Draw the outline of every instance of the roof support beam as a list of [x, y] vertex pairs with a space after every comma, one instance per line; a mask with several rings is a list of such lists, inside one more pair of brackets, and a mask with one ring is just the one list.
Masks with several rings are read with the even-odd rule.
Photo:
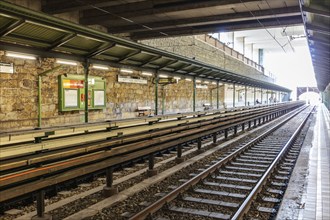
[[[282, 26], [289, 25], [296, 25], [302, 23], [302, 19], [300, 15], [299, 16], [295, 16], [288, 18], [281, 18], [263, 19], [259, 20], [263, 25], [262, 27], [259, 22], [255, 20], [249, 21], [234, 22], [223, 24], [201, 25], [203, 26], [177, 28], [162, 30], [162, 31], [170, 36], [181, 35], [190, 35], [211, 32], [216, 32], [218, 31], [225, 32], [241, 30], [256, 29], [266, 27], [275, 27], [279, 25], [278, 20], [279, 20]], [[158, 37], [163, 37], [158, 31], [147, 31], [143, 32], [132, 34], [131, 38], [136, 40], [153, 38]]]
[[60, 39], [51, 45], [47, 50], [52, 50], [57, 47], [59, 47], [64, 44], [68, 42], [77, 36], [77, 34], [73, 33], [70, 34]]
[[105, 43], [107, 44], [103, 45], [95, 50], [86, 56], [89, 58], [99, 55], [113, 47], [116, 46], [116, 43]]
[[2, 30], [0, 32], [0, 37], [6, 36], [7, 35], [14, 31], [20, 27], [25, 23], [25, 20], [23, 19], [19, 20], [17, 20], [17, 21], [13, 23], [8, 25], [9, 26], [2, 27]]
[[[185, 19], [169, 20], [157, 22], [144, 23], [144, 25], [155, 30], [163, 30], [163, 29], [176, 27], [176, 28], [199, 25], [212, 24], [216, 23], [217, 24], [232, 22], [237, 22], [241, 21], [261, 19], [270, 18], [274, 18], [274, 14], [276, 14], [276, 17], [287, 17], [300, 15], [300, 11], [299, 7], [287, 7], [289, 8], [274, 9], [270, 10], [254, 11], [252, 12], [254, 16], [252, 16], [250, 12], [234, 13], [217, 15], [198, 17], [187, 18]], [[147, 30], [147, 28], [144, 28], [140, 25], [135, 24], [116, 27], [116, 23], [112, 21], [105, 21], [108, 28], [109, 33], [138, 32]]]
[[[131, 18], [151, 14], [155, 15], [162, 13], [183, 11], [187, 10], [204, 8], [213, 7], [217, 6], [217, 7], [237, 4], [242, 4], [242, 0], [214, 0], [192, 1], [188, 1], [180, 2], [176, 1], [172, 2], [159, 4], [157, 1], [150, 0], [148, 1], [136, 2], [127, 4], [110, 7], [106, 7], [102, 8], [102, 12], [100, 14], [100, 10], [89, 10], [84, 12], [83, 16], [80, 20], [80, 23], [87, 25], [99, 23], [101, 21], [106, 21], [106, 20], [120, 17]], [[243, 2], [247, 4], [250, 2], [257, 2], [261, 0], [246, 0]]]
[[302, 11], [304, 11], [310, 13], [316, 14], [321, 16], [330, 17], [330, 11], [326, 9], [322, 10], [324, 9], [319, 9], [311, 7], [307, 7], [303, 5], [302, 6]]
[[330, 27], [326, 27], [313, 24], [307, 23], [306, 22], [305, 26], [308, 32], [308, 30], [310, 30], [323, 34], [330, 35]]

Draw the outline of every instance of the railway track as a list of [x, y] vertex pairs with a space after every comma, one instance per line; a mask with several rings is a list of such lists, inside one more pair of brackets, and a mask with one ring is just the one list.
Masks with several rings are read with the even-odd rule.
[[[240, 147], [232, 153], [216, 162], [204, 170], [197, 174], [190, 174], [194, 177], [161, 198], [130, 218], [130, 220], [143, 219], [153, 216], [154, 219], [241, 219], [250, 210], [249, 216], [254, 219], [269, 219], [264, 216], [271, 216], [276, 212], [273, 207], [279, 204], [280, 200], [278, 196], [283, 194], [283, 187], [285, 187], [288, 176], [293, 168], [295, 160], [299, 153], [299, 144], [294, 143], [304, 125], [312, 109], [308, 109], [294, 118], [271, 129]], [[258, 193], [262, 190], [262, 194]]]
[[[147, 148], [149, 140], [146, 136], [150, 138], [150, 134], [140, 134], [135, 136], [127, 136], [119, 137], [119, 139], [127, 139], [135, 141], [142, 139], [142, 143], [136, 142], [131, 144], [127, 140], [127, 146], [123, 145], [124, 141], [116, 142], [121, 144], [119, 148], [111, 152], [112, 153], [117, 151], [118, 155], [118, 159], [112, 158], [114, 164], [122, 162], [121, 156], [126, 153], [125, 159], [128, 161], [137, 157], [150, 154], [150, 152], [156, 152], [160, 150], [175, 146], [179, 143], [177, 137], [186, 137], [179, 139], [180, 144], [193, 140], [201, 140], [198, 138], [214, 136], [219, 134], [228, 135], [230, 129], [234, 135], [238, 126], [242, 126], [242, 130], [244, 130], [244, 126], [248, 127], [268, 121], [284, 113], [290, 109], [278, 106], [279, 108], [269, 111], [269, 109], [256, 114], [256, 112], [237, 113], [235, 117], [233, 115], [221, 118], [217, 118], [211, 117], [210, 121], [198, 121], [197, 125], [193, 123], [190, 125], [185, 124], [171, 128], [162, 130], [150, 131], [155, 134], [151, 146], [158, 145], [158, 148], [154, 149]], [[1, 200], [6, 202], [6, 198], [14, 198], [23, 194], [35, 191], [55, 183], [74, 178], [83, 174], [76, 169], [68, 170], [68, 166], [64, 167], [65, 173], [62, 175], [56, 175], [61, 169], [54, 169], [54, 164], [59, 165], [53, 160], [55, 155], [60, 155], [59, 158], [63, 157], [59, 151], [53, 151], [49, 152], [39, 152], [31, 157], [29, 156], [20, 156], [16, 159], [9, 159], [1, 162], [1, 169], [6, 172], [5, 175], [0, 176], [0, 186], [5, 186], [5, 188], [0, 189], [5, 196], [2, 196]], [[102, 166], [109, 167], [109, 160], [103, 163], [98, 161], [93, 158], [97, 152], [88, 150], [84, 147], [98, 148], [100, 143], [95, 144], [93, 145], [77, 147], [78, 151], [82, 150], [87, 153], [88, 161], [96, 161], [95, 165], [82, 160], [83, 170], [90, 169], [86, 171], [89, 173], [102, 169]], [[20, 168], [25, 166], [17, 166], [21, 163], [26, 163], [32, 166], [27, 166], [27, 175], [16, 175], [26, 171], [22, 170], [15, 170], [15, 173], [10, 173], [14, 163], [14, 168]], [[131, 154], [131, 159], [127, 154], [127, 148], [132, 149], [130, 148], [137, 145], [141, 148], [141, 152], [138, 152], [139, 148], [136, 148]], [[77, 158], [73, 153], [74, 159], [65, 158], [64, 165], [69, 161], [79, 161], [79, 157]], [[206, 132], [204, 128], [199, 129], [201, 123], [207, 125], [209, 129]], [[111, 146], [111, 141], [118, 141], [118, 139], [110, 140], [103, 146]], [[48, 174], [53, 172], [55, 175], [49, 177], [42, 174], [43, 171]], [[63, 154], [70, 154], [69, 150], [63, 148]], [[13, 177], [11, 181], [5, 181], [8, 176]], [[104, 149], [100, 148], [99, 154], [104, 154]], [[300, 106], [298, 102], [296, 105], [291, 107], [293, 109]], [[56, 178], [65, 176], [65, 178], [58, 180]], [[195, 129], [192, 133], [188, 128]], [[42, 161], [41, 165], [35, 161]], [[50, 165], [46, 163], [49, 159]], [[37, 179], [40, 175], [41, 179]], [[142, 138], [137, 136], [142, 135]], [[159, 135], [159, 141], [157, 139]], [[161, 135], [168, 134], [165, 136]], [[174, 133], [169, 133], [169, 131]]]

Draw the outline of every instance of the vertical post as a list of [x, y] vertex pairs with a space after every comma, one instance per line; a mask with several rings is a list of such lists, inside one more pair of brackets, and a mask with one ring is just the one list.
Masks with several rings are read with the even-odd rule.
[[157, 73], [156, 75], [155, 82], [155, 115], [158, 115], [158, 82], [159, 78]]
[[106, 169], [106, 184], [104, 188], [103, 189], [103, 193], [105, 197], [109, 197], [113, 195], [118, 193], [118, 188], [113, 187], [113, 167], [111, 166]]
[[157, 175], [158, 171], [157, 173], [157, 170], [154, 169], [154, 154], [152, 153], [150, 154], [149, 155], [149, 168], [147, 172], [148, 176], [150, 177], [152, 176]]
[[263, 103], [263, 91], [264, 90], [260, 89], [261, 93], [261, 101], [260, 101], [262, 105]]
[[106, 174], [106, 186], [108, 187], [112, 187], [113, 181], [113, 169], [114, 168], [110, 167], [108, 169], [107, 167]]
[[37, 216], [40, 217], [44, 217], [44, 213], [45, 209], [44, 200], [45, 191], [44, 190], [40, 190], [37, 194]]
[[177, 163], [180, 163], [184, 161], [184, 158], [182, 158], [182, 144], [179, 144], [177, 147], [177, 158], [175, 159]]
[[217, 83], [217, 109], [219, 109], [219, 80]]
[[213, 135], [213, 143], [216, 143], [217, 141], [217, 134], [215, 132]]
[[149, 157], [149, 170], [153, 170], [154, 166], [154, 154], [150, 154]]
[[226, 128], [224, 132], [224, 136], [226, 140], [228, 137], [228, 128]]
[[48, 214], [45, 214], [45, 206], [44, 201], [45, 191], [43, 190], [39, 190], [37, 193], [37, 215], [34, 216], [30, 219], [33, 220], [51, 220], [52, 218], [52, 216]]
[[89, 61], [86, 59], [83, 65], [84, 66], [85, 82], [85, 123], [88, 123], [88, 102], [89, 98], [88, 91], [88, 84], [89, 86], [88, 82], [89, 68]]
[[41, 103], [42, 105], [42, 99], [41, 95], [42, 91], [41, 90], [42, 82], [42, 78], [39, 74], [38, 79], [38, 127], [40, 130], [41, 126], [42, 112], [42, 108]]
[[245, 86], [245, 106], [247, 106], [247, 86]]
[[233, 83], [233, 107], [235, 107], [235, 83]]
[[266, 100], [267, 98], [266, 102], [267, 100], [267, 106], [269, 104], [269, 100], [268, 93], [269, 93], [267, 89], [266, 94]]
[[197, 141], [197, 145], [198, 151], [201, 151], [202, 143], [202, 142], [201, 138], [198, 138]]
[[163, 84], [162, 89], [162, 115], [164, 115], [165, 111], [165, 87]]
[[256, 105], [256, 88], [254, 86], [254, 105]]
[[193, 83], [193, 112], [195, 112], [196, 108], [196, 79], [194, 76]]

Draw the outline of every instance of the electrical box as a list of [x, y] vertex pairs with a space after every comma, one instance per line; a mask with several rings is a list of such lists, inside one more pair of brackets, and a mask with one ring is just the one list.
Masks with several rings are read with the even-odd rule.
[[[85, 110], [85, 77], [81, 75], [61, 75], [58, 77], [59, 87], [59, 111], [64, 111]], [[106, 81], [100, 77], [88, 76], [88, 109], [102, 109], [106, 107], [106, 102], [105, 83]]]

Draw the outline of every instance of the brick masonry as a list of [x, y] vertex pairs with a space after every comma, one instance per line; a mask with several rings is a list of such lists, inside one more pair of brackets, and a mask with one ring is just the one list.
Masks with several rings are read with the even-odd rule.
[[[5, 56], [4, 51], [0, 51], [0, 58], [1, 62], [14, 63], [14, 74], [0, 73], [0, 131], [16, 129], [31, 128], [37, 127], [38, 111], [38, 75], [57, 66], [54, 59], [48, 58], [41, 59], [40, 61], [17, 59]], [[90, 110], [89, 115], [89, 121], [101, 121], [111, 119], [138, 117], [137, 116], [136, 108], [143, 106], [149, 106], [154, 110], [155, 102], [155, 87], [153, 77], [143, 77], [148, 79], [148, 84], [119, 83], [116, 75], [121, 74], [117, 68], [112, 68], [107, 71], [90, 69], [90, 76], [99, 76], [105, 78], [106, 82], [106, 108], [102, 110]], [[42, 126], [44, 127], [78, 123], [84, 123], [84, 111], [59, 112], [58, 103], [58, 75], [65, 74], [76, 74], [83, 75], [83, 68], [81, 64], [77, 66], [66, 66], [53, 72], [47, 76], [42, 77]], [[164, 89], [164, 97], [165, 113], [186, 112], [192, 111], [193, 101], [193, 83], [181, 79], [177, 84], [159, 85], [158, 94], [158, 102], [159, 114], [162, 110], [162, 93]], [[204, 110], [203, 103], [211, 103], [216, 107], [216, 92], [215, 85], [210, 84], [207, 89], [197, 89], [196, 94], [196, 110]], [[220, 100], [223, 100], [224, 93], [222, 88], [220, 91]], [[137, 76], [142, 77], [139, 72], [134, 72], [131, 76]]]
[[254, 68], [245, 64], [244, 62], [226, 54], [225, 52], [213, 46], [202, 40], [204, 37], [204, 35], [197, 35], [193, 36], [171, 37], [166, 38], [162, 38], [147, 40], [142, 40], [138, 42], [144, 44], [164, 50], [187, 57], [195, 59], [215, 66], [220, 67], [238, 74], [240, 74], [264, 81], [270, 82], [274, 81], [269, 77], [265, 76], [265, 75]]

